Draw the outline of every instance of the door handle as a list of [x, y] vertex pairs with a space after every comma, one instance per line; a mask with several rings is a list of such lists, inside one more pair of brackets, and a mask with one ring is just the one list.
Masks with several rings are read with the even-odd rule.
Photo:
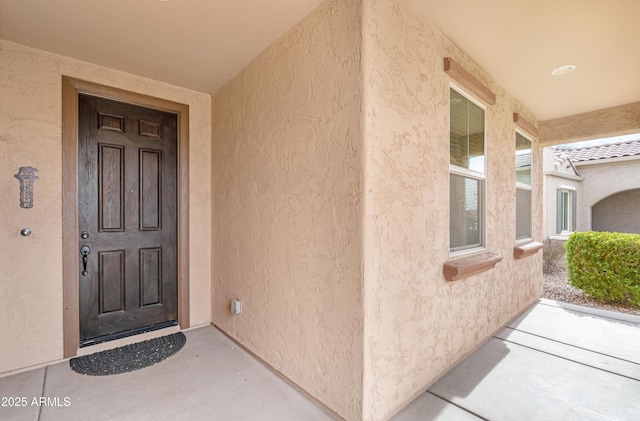
[[82, 275], [87, 277], [88, 273], [87, 269], [88, 259], [88, 255], [90, 254], [91, 250], [89, 246], [87, 245], [83, 245], [80, 250], [80, 254], [82, 255], [82, 262], [83, 266]]

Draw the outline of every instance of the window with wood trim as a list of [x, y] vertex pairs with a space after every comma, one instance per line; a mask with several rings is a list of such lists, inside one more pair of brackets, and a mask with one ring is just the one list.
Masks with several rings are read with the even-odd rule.
[[515, 162], [516, 182], [516, 240], [531, 238], [532, 200], [532, 156], [531, 141], [520, 133], [516, 132], [515, 140], [516, 146]]
[[485, 109], [456, 89], [450, 88], [450, 251], [455, 252], [470, 249], [483, 247], [484, 243], [485, 183]]

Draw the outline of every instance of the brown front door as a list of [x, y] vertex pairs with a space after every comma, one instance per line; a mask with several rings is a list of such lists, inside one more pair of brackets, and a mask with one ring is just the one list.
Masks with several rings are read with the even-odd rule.
[[79, 287], [80, 327], [80, 345], [86, 345], [176, 323], [177, 317], [177, 225], [176, 217], [177, 137], [177, 115], [80, 94], [79, 99], [79, 150], [78, 187], [80, 249], [78, 255], [80, 268]]

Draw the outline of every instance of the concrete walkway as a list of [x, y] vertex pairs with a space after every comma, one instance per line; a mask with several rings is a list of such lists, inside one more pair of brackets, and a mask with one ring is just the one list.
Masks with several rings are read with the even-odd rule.
[[640, 420], [640, 317], [582, 307], [546, 300], [542, 301], [520, 316], [416, 399], [395, 417], [393, 421], [442, 420], [450, 421], [461, 420], [563, 420]]
[[[435, 420], [639, 420], [640, 416], [640, 317], [630, 316], [542, 300], [496, 335], [394, 417], [392, 421]], [[103, 377], [83, 376], [72, 371], [67, 361], [0, 379], [0, 397], [25, 398], [26, 406], [0, 406], [0, 420], [156, 420], [295, 421], [332, 420], [330, 416], [212, 326], [186, 331], [187, 344], [178, 354], [160, 364], [132, 373]]]
[[[0, 420], [82, 421], [113, 420], [139, 421], [148, 420], [158, 421], [243, 420], [253, 421], [280, 420], [287, 421], [314, 420], [332, 420], [330, 416], [214, 327], [208, 326], [184, 332], [188, 340], [183, 349], [167, 360], [139, 371], [104, 377], [85, 376], [72, 371], [67, 361], [0, 379], [0, 397], [25, 397], [27, 405], [23, 407], [0, 407]], [[33, 404], [33, 399], [43, 396], [51, 399], [43, 405]]]

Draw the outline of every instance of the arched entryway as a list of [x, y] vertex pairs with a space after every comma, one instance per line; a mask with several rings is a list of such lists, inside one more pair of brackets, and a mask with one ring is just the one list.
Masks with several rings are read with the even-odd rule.
[[638, 212], [640, 208], [640, 189], [632, 189], [616, 193], [601, 200], [592, 207], [592, 229], [595, 231], [603, 231], [637, 233], [640, 234], [640, 218]]

